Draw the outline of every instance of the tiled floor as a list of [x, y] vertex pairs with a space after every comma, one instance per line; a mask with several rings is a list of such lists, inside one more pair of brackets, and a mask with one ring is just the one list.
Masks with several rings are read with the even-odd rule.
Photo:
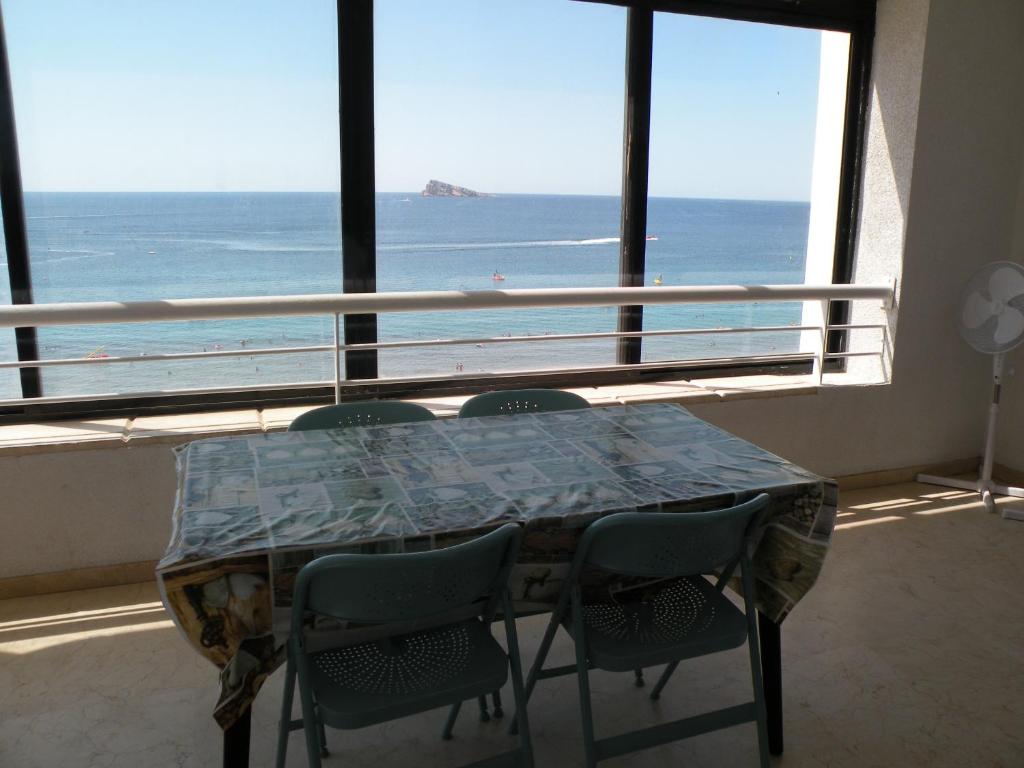
[[[845, 493], [836, 540], [821, 580], [783, 627], [786, 752], [775, 764], [788, 767], [1024, 766], [1024, 577], [1024, 525], [989, 515], [968, 494], [911, 484]], [[0, 602], [0, 764], [3, 768], [161, 766], [218, 766], [221, 734], [209, 715], [216, 696], [216, 670], [190, 651], [166, 618], [153, 585], [138, 585]], [[444, 713], [436, 712], [356, 733], [328, 732], [332, 754], [324, 766], [450, 766], [508, 748], [511, 743], [498, 723], [480, 724], [467, 706], [451, 743], [438, 740]], [[660, 702], [653, 705], [627, 675], [594, 674], [597, 732], [606, 734], [745, 699], [750, 691], [743, 650], [681, 667]], [[577, 765], [582, 757], [574, 679], [541, 682], [531, 706], [538, 766]], [[756, 766], [754, 727], [750, 725], [610, 761], [608, 766]], [[281, 674], [273, 676], [254, 706], [253, 766], [272, 765]], [[532, 657], [544, 620], [522, 621], [521, 632], [527, 661]], [[292, 735], [288, 765], [306, 765], [300, 735]], [[570, 648], [563, 638], [555, 647], [567, 662]]]

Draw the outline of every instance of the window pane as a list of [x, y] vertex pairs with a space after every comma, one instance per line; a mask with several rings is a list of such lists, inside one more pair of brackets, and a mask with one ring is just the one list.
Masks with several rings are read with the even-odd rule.
[[[129, 300], [338, 292], [340, 285], [336, 45], [334, 3], [328, 1], [239, 3], [109, 4], [16, 0], [5, 4], [24, 182], [35, 297], [38, 302]], [[40, 329], [40, 346], [44, 358], [93, 358], [321, 344], [332, 338], [328, 319], [275, 319]], [[97, 364], [44, 369], [44, 395], [157, 390], [323, 380], [333, 375], [329, 353], [314, 355], [228, 358], [168, 363]]]
[[[16, 399], [21, 397], [21, 390], [19, 374], [17, 369], [0, 369], [0, 399]], [[7, 271], [8, 267], [4, 237], [0, 236], [0, 306], [10, 306], [12, 302]], [[10, 328], [0, 328], [0, 361], [13, 361], [17, 360], [14, 330]], [[0, 233], [2, 233], [2, 220], [0, 220]]]
[[[378, 286], [379, 291], [511, 289], [618, 284], [625, 10], [564, 0], [423, 2], [379, 0], [375, 4], [375, 63]], [[614, 342], [600, 341], [488, 344], [388, 350], [380, 354], [380, 374], [387, 377], [605, 365], [614, 363]], [[494, 337], [615, 330], [615, 311], [604, 308], [380, 315], [380, 340]], [[443, 184], [457, 185], [487, 196], [470, 197]]]
[[[655, 15], [648, 237], [646, 267], [648, 285], [740, 284], [745, 285], [802, 283], [814, 269], [825, 276], [812, 282], [830, 282], [839, 158], [815, 147], [824, 137], [815, 131], [842, 126], [843, 98], [821, 105], [830, 114], [818, 114], [822, 31], [661, 13]], [[766, 326], [800, 326], [804, 315], [801, 302], [647, 307], [644, 322], [645, 330]], [[783, 332], [645, 338], [644, 361], [793, 353], [801, 349], [801, 333]], [[830, 164], [835, 183], [816, 186], [814, 204], [832, 216], [814, 258], [825, 263], [811, 265], [807, 258], [812, 216], [812, 179], [824, 170], [814, 164]], [[838, 83], [838, 94], [845, 92], [845, 69]]]

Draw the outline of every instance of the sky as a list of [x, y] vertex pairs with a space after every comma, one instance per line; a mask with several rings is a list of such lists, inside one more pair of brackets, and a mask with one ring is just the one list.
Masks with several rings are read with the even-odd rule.
[[[25, 190], [97, 191], [338, 190], [337, 66], [335, 0], [145, 0], [3, 0]], [[375, 0], [376, 175], [378, 192], [416, 192], [432, 178], [488, 192], [617, 195], [621, 188], [626, 13], [623, 8], [568, 0]], [[820, 32], [667, 14], [655, 15], [650, 184], [651, 196], [808, 200], [817, 102]]]

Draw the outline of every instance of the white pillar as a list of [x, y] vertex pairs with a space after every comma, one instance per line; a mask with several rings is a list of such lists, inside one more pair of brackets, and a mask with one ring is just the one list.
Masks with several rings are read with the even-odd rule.
[[[815, 284], [831, 283], [837, 222], [849, 58], [849, 33], [822, 31], [821, 36], [818, 99], [813, 162], [809, 227], [804, 282]], [[821, 326], [824, 322], [822, 301], [804, 301], [801, 324]], [[819, 331], [806, 331], [801, 334], [801, 351], [818, 353], [821, 349], [822, 339]]]

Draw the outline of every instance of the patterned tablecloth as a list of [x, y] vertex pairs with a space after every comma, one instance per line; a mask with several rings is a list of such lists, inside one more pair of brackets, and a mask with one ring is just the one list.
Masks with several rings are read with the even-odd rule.
[[294, 576], [312, 558], [336, 552], [405, 552], [450, 546], [512, 520], [526, 526], [523, 549], [511, 583], [518, 611], [550, 608], [559, 591], [582, 528], [600, 516], [623, 510], [684, 511], [725, 507], [765, 491], [772, 496], [769, 523], [755, 553], [759, 611], [780, 622], [815, 582], [829, 545], [836, 512], [836, 485], [703, 421], [676, 405], [659, 404], [415, 423], [362, 428], [203, 439], [177, 449], [179, 485], [170, 544], [157, 569], [165, 604], [188, 641], [221, 669], [222, 694], [214, 714], [224, 728], [231, 725], [252, 701], [266, 676], [281, 663]]

